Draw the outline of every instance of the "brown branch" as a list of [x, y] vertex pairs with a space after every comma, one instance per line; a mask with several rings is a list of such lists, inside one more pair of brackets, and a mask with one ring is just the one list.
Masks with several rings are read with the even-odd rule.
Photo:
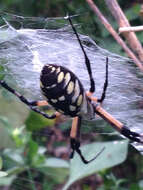
[[94, 4], [92, 0], [86, 0], [90, 7], [96, 15], [97, 15], [101, 22], [105, 27], [112, 35], [116, 41], [120, 44], [123, 49], [125, 50], [129, 57], [133, 59], [135, 63], [140, 69], [141, 70], [143, 71], [143, 66], [138, 59], [134, 54], [127, 46], [117, 33], [112, 27], [108, 21], [102, 14], [95, 4]]
[[143, 18], [143, 4], [141, 4], [141, 8], [139, 13], [141, 18]]
[[134, 32], [143, 31], [143, 26], [136, 26], [132, 27], [120, 27], [119, 30], [119, 34], [123, 32]]
[[[105, 0], [106, 4], [114, 17], [116, 20], [120, 28], [121, 27], [130, 27], [130, 24], [128, 20], [124, 14], [117, 1], [118, 0]], [[143, 49], [141, 44], [136, 36], [137, 35], [133, 32], [126, 32], [122, 34], [124, 36], [132, 50], [136, 53], [140, 60], [143, 62]]]

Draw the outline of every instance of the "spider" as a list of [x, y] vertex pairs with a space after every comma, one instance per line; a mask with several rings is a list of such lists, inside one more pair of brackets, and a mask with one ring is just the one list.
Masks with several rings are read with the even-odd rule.
[[[40, 85], [41, 91], [44, 96], [47, 100], [39, 101], [28, 101], [27, 99], [12, 88], [3, 80], [0, 80], [0, 85], [16, 96], [32, 110], [40, 114], [49, 119], [53, 119], [62, 114], [72, 117], [73, 119], [70, 135], [71, 153], [69, 158], [73, 158], [75, 152], [77, 152], [81, 159], [83, 163], [87, 164], [94, 160], [101, 154], [104, 149], [104, 146], [100, 152], [95, 155], [95, 157], [90, 160], [86, 160], [80, 149], [80, 132], [81, 122], [83, 118], [89, 119], [90, 120], [94, 118], [96, 114], [105, 120], [119, 132], [126, 137], [131, 140], [136, 142], [143, 143], [142, 135], [132, 131], [124, 125], [124, 124], [117, 120], [111, 115], [103, 109], [101, 105], [105, 98], [108, 85], [108, 56], [106, 59], [106, 72], [102, 95], [99, 99], [93, 96], [93, 94], [95, 91], [95, 83], [92, 74], [91, 66], [90, 61], [85, 51], [78, 34], [73, 24], [70, 16], [65, 17], [67, 18], [75, 34], [83, 53], [85, 59], [85, 63], [89, 75], [90, 83], [90, 88], [88, 92], [85, 91], [83, 86], [81, 82], [77, 76], [70, 70], [62, 66], [51, 64], [46, 64], [42, 69], [40, 76]], [[51, 105], [55, 110], [55, 114], [49, 115], [41, 111], [36, 107], [40, 106], [44, 106], [47, 105]]]

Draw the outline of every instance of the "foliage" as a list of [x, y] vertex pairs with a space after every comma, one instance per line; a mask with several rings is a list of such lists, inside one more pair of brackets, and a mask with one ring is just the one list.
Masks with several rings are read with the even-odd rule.
[[99, 171], [103, 171], [105, 169], [109, 167], [112, 167], [118, 164], [123, 162], [126, 158], [127, 154], [128, 141], [127, 140], [123, 141], [125, 140], [121, 141], [118, 142], [118, 143], [115, 141], [100, 143], [95, 143], [84, 146], [83, 151], [84, 155], [88, 155], [93, 157], [93, 152], [100, 152], [103, 147], [105, 147], [105, 150], [99, 155], [95, 161], [90, 163], [91, 164], [86, 165], [83, 163], [81, 163], [81, 161], [76, 155], [74, 158], [71, 162], [70, 169], [70, 175], [69, 179], [64, 188], [64, 190], [68, 189], [69, 186], [74, 182], [82, 178], [92, 174]]
[[[74, 156], [70, 163], [61, 158], [56, 158], [55, 152], [60, 149], [61, 146], [67, 146], [68, 135], [66, 138], [63, 145], [58, 139], [60, 134], [54, 138], [54, 143], [52, 140], [53, 137], [50, 131], [55, 129], [55, 121], [52, 121], [53, 125], [51, 127], [51, 120], [44, 121], [45, 123], [43, 124], [42, 117], [34, 113], [34, 116], [38, 118], [36, 123], [33, 118], [33, 111], [26, 120], [26, 126], [23, 122], [23, 126], [19, 127], [13, 128], [8, 118], [7, 118], [1, 116], [0, 120], [3, 125], [3, 128], [6, 132], [14, 144], [11, 148], [8, 144], [1, 152], [1, 166], [4, 172], [1, 172], [0, 185], [1, 187], [6, 185], [10, 186], [16, 190], [19, 188], [15, 186], [18, 180], [18, 184], [31, 190], [37, 189], [37, 183], [39, 183], [39, 187], [41, 190], [52, 189], [57, 185], [65, 182], [65, 179], [69, 176], [67, 183], [65, 185], [64, 189], [68, 189], [69, 186], [82, 179], [95, 173], [99, 173], [100, 177], [105, 181], [100, 185], [99, 189], [114, 189], [116, 186], [116, 189], [123, 189], [121, 186], [128, 183], [127, 179], [123, 177], [124, 178], [119, 179], [115, 177], [108, 168], [112, 168], [126, 160], [127, 156], [128, 142], [127, 140], [115, 141], [110, 141], [98, 142], [86, 145], [80, 148], [85, 156], [90, 159], [104, 147], [106, 149], [98, 156], [96, 160], [88, 165], [83, 164], [80, 159], [78, 155]], [[66, 129], [62, 124], [60, 124], [61, 135]], [[43, 145], [47, 144], [47, 145], [52, 143], [51, 148], [51, 152]], [[25, 184], [23, 179], [32, 180], [32, 184], [28, 182]], [[43, 135], [39, 137], [40, 131], [47, 137], [43, 139]], [[36, 126], [38, 124], [36, 128], [32, 127], [28, 128], [30, 121], [30, 126]], [[139, 186], [139, 184], [131, 184], [131, 186]], [[17, 114], [16, 109], [14, 112], [14, 106], [13, 108], [14, 114], [18, 115]], [[70, 123], [66, 121], [65, 125], [70, 125]], [[45, 127], [39, 128], [40, 124], [41, 126], [45, 124]], [[89, 132], [88, 139], [91, 137]], [[83, 133], [87, 134], [88, 130]], [[22, 105], [19, 105], [20, 109]]]
[[[1, 151], [1, 155], [3, 160], [3, 167], [5, 172], [1, 172], [0, 186], [5, 185], [9, 185], [13, 182], [14, 185], [16, 178], [16, 176], [25, 173], [25, 178], [27, 178], [30, 180], [34, 180], [35, 176], [40, 175], [40, 174], [47, 175], [47, 171], [48, 171], [48, 175], [54, 176], [54, 177], [52, 177], [56, 183], [62, 183], [65, 179], [68, 173], [69, 164], [65, 161], [61, 159], [55, 158], [50, 158], [45, 154], [46, 150], [43, 146], [39, 146], [36, 141], [33, 140], [31, 132], [26, 132], [25, 128], [23, 125], [22, 127], [13, 129], [10, 123], [9, 122], [5, 122], [5, 128], [10, 138], [14, 141], [15, 145], [13, 148], [5, 148], [4, 151]], [[29, 189], [31, 185], [31, 189], [36, 189], [36, 188], [33, 182], [32, 184], [28, 184]], [[7, 177], [4, 177], [4, 173], [6, 175], [7, 173]], [[45, 181], [46, 179], [46, 175], [44, 179]], [[57, 175], [55, 179], [55, 177], [55, 174]], [[43, 186], [42, 189], [44, 189]]]

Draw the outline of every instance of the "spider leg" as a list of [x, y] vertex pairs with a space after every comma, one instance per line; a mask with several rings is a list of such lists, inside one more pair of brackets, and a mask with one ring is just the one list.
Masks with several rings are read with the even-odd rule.
[[40, 106], [47, 105], [49, 104], [45, 101], [29, 101], [23, 96], [17, 92], [12, 88], [8, 86], [8, 85], [5, 81], [1, 80], [0, 81], [0, 85], [10, 92], [16, 96], [25, 104], [32, 110], [40, 114], [49, 119], [53, 119], [56, 118], [56, 114], [50, 115], [50, 116], [44, 112], [41, 111], [35, 107], [33, 106]]
[[70, 135], [71, 141], [70, 139], [71, 147], [72, 151], [70, 157], [72, 159], [74, 155], [75, 152], [77, 152], [81, 159], [84, 164], [87, 164], [93, 161], [102, 153], [105, 148], [105, 147], [102, 148], [100, 152], [97, 153], [95, 157], [88, 161], [86, 160], [82, 154], [81, 150], [80, 149], [80, 140], [79, 142], [80, 134], [81, 118], [82, 117], [75, 117], [73, 120], [71, 131]]
[[136, 142], [143, 143], [143, 135], [141, 135], [138, 133], [132, 131], [128, 128], [122, 123], [116, 119], [110, 114], [106, 111], [99, 105], [97, 103], [94, 105], [95, 113], [96, 113], [105, 120], [109, 123], [118, 131], [123, 135], [129, 139]]
[[103, 91], [100, 99], [96, 100], [100, 103], [102, 103], [104, 100], [106, 96], [106, 93], [108, 85], [108, 57], [106, 57], [106, 73], [105, 80], [103, 88]]
[[84, 55], [86, 67], [87, 67], [88, 72], [90, 80], [90, 86], [91, 84], [90, 91], [92, 94], [95, 90], [95, 84], [92, 74], [91, 66], [90, 61], [85, 51], [80, 39], [78, 34], [73, 24], [70, 16], [67, 16], [66, 19], [68, 19], [71, 26], [76, 36], [80, 46]]

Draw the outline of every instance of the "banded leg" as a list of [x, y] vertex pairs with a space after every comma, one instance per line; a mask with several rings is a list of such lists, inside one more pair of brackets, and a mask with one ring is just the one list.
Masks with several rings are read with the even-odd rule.
[[102, 103], [104, 100], [106, 96], [106, 93], [108, 85], [108, 57], [106, 57], [106, 73], [105, 80], [103, 88], [103, 91], [100, 99], [96, 100], [100, 103]]
[[123, 135], [129, 139], [136, 142], [143, 143], [143, 135], [141, 135], [137, 133], [132, 131], [124, 125], [124, 124], [117, 120], [111, 115], [103, 109], [100, 105], [96, 104], [95, 106], [94, 104], [95, 112], [96, 113], [105, 120], [109, 123], [118, 131]]
[[[92, 74], [91, 66], [90, 61], [85, 51], [80, 39], [78, 34], [73, 24], [70, 16], [67, 16], [66, 19], [68, 19], [71, 26], [76, 36], [80, 46], [84, 55], [86, 67], [87, 67], [88, 72], [90, 80], [90, 84], [91, 86], [89, 92], [87, 92], [88, 94], [88, 96], [92, 96], [93, 92], [94, 94], [95, 88], [95, 84]], [[105, 82], [103, 87], [103, 91], [100, 99], [97, 99], [98, 102], [102, 103], [104, 100], [106, 96], [106, 92], [108, 85], [108, 56], [106, 59], [106, 73]]]
[[71, 26], [76, 36], [80, 46], [84, 55], [86, 67], [87, 67], [88, 72], [90, 80], [90, 86], [91, 84], [90, 91], [92, 93], [94, 93], [95, 89], [95, 84], [92, 74], [91, 65], [88, 57], [85, 51], [80, 39], [78, 34], [73, 24], [70, 16], [68, 16], [64, 18], [68, 19]]
[[48, 102], [44, 101], [33, 101], [31, 102], [29, 101], [23, 96], [17, 92], [12, 88], [8, 86], [6, 82], [2, 80], [0, 80], [0, 85], [13, 94], [19, 98], [19, 100], [20, 100], [25, 104], [32, 110], [40, 114], [49, 119], [53, 119], [56, 118], [56, 114], [50, 115], [50, 116], [44, 112], [41, 111], [34, 106], [39, 106], [48, 105]]
[[80, 149], [80, 131], [81, 121], [81, 117], [75, 117], [73, 120], [71, 131], [70, 135], [71, 141], [71, 147], [72, 151], [70, 157], [72, 159], [74, 155], [75, 152], [77, 152], [81, 159], [84, 164], [87, 164], [91, 162], [97, 158], [103, 151], [105, 148], [103, 147], [100, 152], [97, 153], [95, 157], [88, 161], [86, 160], [82, 154], [81, 150]]
[[90, 97], [88, 98], [95, 102], [98, 103], [96, 102], [102, 103], [104, 100], [106, 96], [106, 93], [108, 85], [108, 57], [106, 57], [106, 73], [105, 80], [103, 88], [103, 91], [100, 99], [99, 99], [96, 97], [91, 96], [94, 94], [89, 91], [86, 92], [86, 96]]

